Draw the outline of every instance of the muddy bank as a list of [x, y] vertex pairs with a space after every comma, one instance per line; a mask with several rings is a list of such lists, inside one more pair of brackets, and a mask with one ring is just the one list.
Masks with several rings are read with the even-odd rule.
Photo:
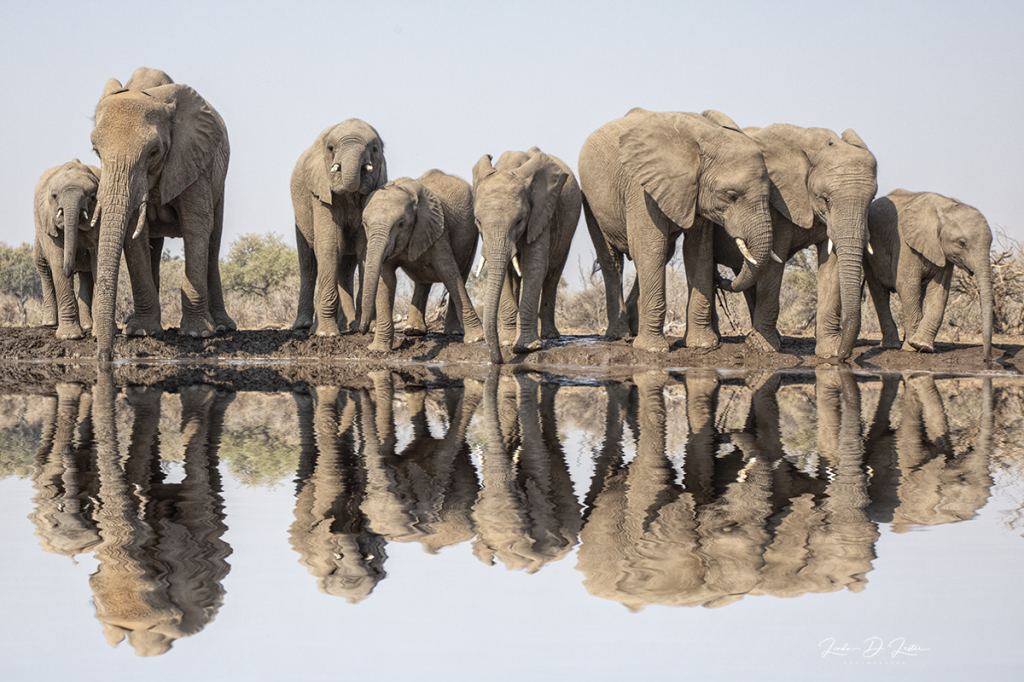
[[[367, 352], [370, 336], [309, 337], [308, 333], [285, 330], [243, 330], [203, 340], [179, 336], [176, 330], [167, 330], [161, 336], [138, 338], [116, 337], [114, 371], [117, 384], [165, 385], [166, 390], [191, 383], [211, 383], [240, 389], [291, 390], [300, 385], [346, 382], [358, 386], [373, 369], [390, 369], [407, 376], [409, 381], [430, 383], [484, 377], [490, 368], [485, 344], [462, 345], [460, 337], [437, 334], [408, 338], [398, 335], [399, 346], [388, 354]], [[740, 336], [725, 337], [720, 348], [708, 351], [683, 348], [680, 338], [670, 337], [671, 349], [669, 353], [651, 353], [634, 349], [628, 341], [606, 342], [596, 335], [564, 337], [529, 355], [518, 355], [505, 348], [506, 371], [543, 371], [576, 379], [626, 379], [638, 370], [664, 368], [705, 368], [747, 370], [810, 370], [822, 364], [838, 364], [815, 357], [813, 337], [785, 337], [781, 353], [762, 353], [749, 349]], [[40, 386], [42, 390], [58, 381], [92, 381], [96, 372], [94, 340], [57, 341], [51, 329], [35, 327], [0, 327], [0, 388]], [[945, 373], [1020, 372], [1024, 367], [1024, 338], [1007, 337], [1008, 342], [994, 345], [992, 363], [983, 363], [980, 345], [939, 343], [933, 355], [881, 349], [875, 340], [860, 339], [848, 366], [859, 371], [924, 371]]]

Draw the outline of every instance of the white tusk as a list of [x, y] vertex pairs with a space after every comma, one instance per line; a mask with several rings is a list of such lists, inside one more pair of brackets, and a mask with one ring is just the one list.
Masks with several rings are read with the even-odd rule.
[[82, 209], [81, 216], [81, 220], [86, 221], [84, 220], [88, 220], [88, 214], [86, 209]]
[[148, 193], [144, 195], [144, 196], [139, 208], [139, 217], [136, 229], [132, 237], [134, 239], [139, 237], [143, 230], [146, 223], [147, 209]]
[[331, 168], [331, 173], [335, 173], [339, 172], [340, 168], [340, 164], [336, 163]]
[[517, 276], [522, 277], [522, 272], [518, 260], [517, 256], [514, 255], [512, 259], [512, 264]]
[[874, 252], [870, 242], [868, 242], [866, 247], [869, 254], [873, 256]]
[[738, 238], [735, 240], [738, 247], [745, 259], [755, 266], [759, 265], [758, 264], [745, 244], [744, 240]]
[[364, 167], [365, 171], [369, 173], [373, 171], [373, 165], [368, 163]]
[[827, 244], [827, 253], [829, 254], [833, 252], [833, 248], [834, 246], [832, 241], [829, 237]]
[[772, 251], [771, 255], [773, 260], [780, 264], [784, 263], [783, 259], [777, 254], [773, 251]]
[[474, 276], [479, 278], [481, 274], [486, 261], [485, 257], [481, 256], [481, 260], [477, 268]]
[[63, 209], [62, 207], [58, 209], [58, 210], [55, 217], [56, 219], [60, 219], [63, 214]]
[[95, 227], [100, 217], [101, 211], [101, 207], [97, 204], [96, 208], [94, 212], [92, 220], [91, 219], [90, 227]]

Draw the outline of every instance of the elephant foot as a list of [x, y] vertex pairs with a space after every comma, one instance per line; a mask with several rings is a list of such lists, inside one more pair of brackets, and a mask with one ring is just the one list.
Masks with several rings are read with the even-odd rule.
[[895, 338], [883, 336], [880, 347], [884, 349], [897, 349], [901, 348], [901, 343], [898, 337]]
[[314, 323], [312, 315], [299, 314], [291, 327], [294, 330], [310, 329]]
[[781, 337], [777, 330], [766, 333], [761, 332], [755, 329], [746, 338], [746, 346], [761, 353], [779, 352], [781, 349]]
[[624, 322], [617, 323], [610, 323], [604, 335], [604, 338], [609, 341], [614, 341], [636, 335], [631, 333], [629, 325]]
[[212, 320], [205, 317], [196, 317], [182, 318], [179, 328], [179, 334], [189, 336], [193, 338], [208, 338], [214, 336], [215, 328]]
[[416, 337], [425, 336], [427, 332], [426, 327], [422, 327], [410, 325], [403, 330], [403, 334], [408, 337]]
[[226, 312], [218, 312], [213, 315], [215, 330], [219, 333], [237, 330], [237, 325], [231, 317], [226, 314]]
[[58, 319], [54, 316], [47, 315], [43, 317], [42, 326], [47, 327], [57, 327], [59, 323]]
[[543, 341], [535, 334], [529, 335], [522, 335], [517, 339], [513, 348], [513, 352], [520, 354], [533, 352], [539, 350], [543, 347]]
[[816, 343], [815, 355], [822, 358], [832, 358], [838, 355], [841, 339], [839, 335], [829, 336], [818, 339]]
[[515, 343], [517, 336], [517, 328], [513, 327], [511, 328], [503, 328], [499, 328], [499, 341], [501, 346], [510, 346]]
[[691, 329], [692, 325], [688, 325], [684, 340], [685, 347], [695, 349], [714, 349], [720, 347], [721, 341], [718, 335], [713, 331], [709, 329]]
[[76, 340], [81, 339], [85, 336], [83, 330], [79, 324], [72, 323], [70, 324], [62, 324], [57, 327], [56, 334], [56, 338], [64, 340]]
[[663, 334], [658, 334], [640, 333], [633, 342], [633, 347], [637, 349], [651, 352], [666, 353], [669, 351], [669, 345], [666, 338]]
[[385, 340], [376, 340], [367, 346], [367, 351], [378, 353], [387, 353], [392, 351], [392, 343]]
[[904, 350], [910, 350], [925, 353], [934, 353], [934, 346], [932, 342], [918, 340], [911, 337], [904, 346]]
[[482, 341], [484, 338], [484, 332], [482, 326], [477, 328], [471, 328], [465, 332], [463, 339], [463, 343], [476, 343]]
[[318, 319], [310, 330], [310, 335], [323, 336], [339, 336], [341, 333], [336, 320], [328, 320]]
[[163, 332], [163, 328], [158, 319], [145, 318], [132, 314], [127, 317], [122, 331], [125, 336], [146, 336], [157, 335]]

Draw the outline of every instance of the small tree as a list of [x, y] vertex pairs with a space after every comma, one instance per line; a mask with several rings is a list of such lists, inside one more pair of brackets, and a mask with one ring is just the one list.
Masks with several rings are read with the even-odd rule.
[[279, 235], [271, 233], [266, 235], [256, 234], [242, 235], [232, 243], [228, 256], [221, 264], [221, 275], [224, 288], [245, 295], [258, 296], [265, 300], [269, 297], [271, 291], [283, 285], [289, 278], [298, 276], [298, 259], [296, 249], [285, 244]]
[[27, 324], [28, 320], [25, 305], [29, 298], [42, 299], [41, 279], [35, 267], [32, 248], [29, 244], [25, 243], [17, 247], [12, 247], [0, 241], [0, 293], [4, 293], [14, 296], [17, 301], [22, 324]]

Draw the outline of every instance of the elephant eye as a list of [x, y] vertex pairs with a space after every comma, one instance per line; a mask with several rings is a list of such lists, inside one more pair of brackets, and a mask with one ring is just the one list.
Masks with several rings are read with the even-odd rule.
[[329, 153], [333, 153], [334, 152], [334, 148], [333, 145], [328, 145], [327, 149]]
[[726, 197], [729, 202], [733, 202], [737, 201], [739, 197], [739, 193], [733, 190], [726, 191]]
[[826, 196], [822, 196], [822, 199], [826, 206], [829, 206], [830, 204], [830, 199]]

